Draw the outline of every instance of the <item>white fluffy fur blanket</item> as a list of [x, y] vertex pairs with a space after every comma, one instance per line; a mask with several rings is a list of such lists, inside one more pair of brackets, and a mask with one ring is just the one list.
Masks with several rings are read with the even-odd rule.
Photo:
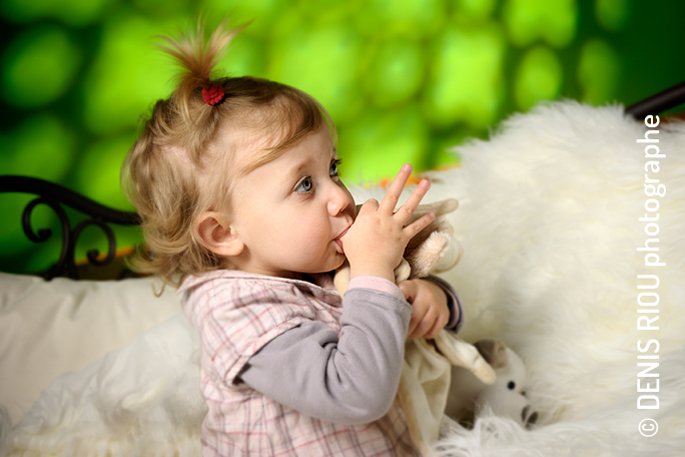
[[[529, 390], [534, 407], [544, 413], [538, 429], [528, 433], [498, 418], [482, 417], [471, 432], [453, 426], [441, 446], [445, 456], [670, 456], [685, 454], [685, 123], [660, 124], [649, 137], [659, 143], [638, 142], [648, 129], [644, 124], [623, 116], [621, 106], [594, 108], [570, 102], [539, 106], [528, 114], [514, 116], [503, 123], [489, 141], [474, 141], [455, 149], [462, 156], [462, 168], [437, 174], [434, 197], [453, 196], [462, 203], [452, 221], [466, 251], [459, 265], [445, 276], [461, 294], [468, 317], [463, 336], [468, 341], [492, 335], [503, 340], [525, 359], [533, 385]], [[643, 418], [656, 420], [659, 429], [654, 437], [642, 437], [638, 428]], [[658, 409], [637, 409], [639, 395], [658, 396]], [[657, 179], [665, 186], [666, 194], [650, 196]], [[639, 289], [655, 283], [654, 279], [639, 279], [637, 275], [655, 275], [660, 282], [656, 289]], [[656, 405], [656, 399], [643, 398], [642, 406]], [[645, 159], [645, 146], [650, 154], [658, 153], [664, 157]], [[666, 264], [646, 267], [645, 254], [649, 262]], [[652, 368], [638, 364], [659, 363]], [[650, 424], [641, 424], [646, 434]], [[637, 392], [653, 388], [659, 392]]]
[[[485, 337], [499, 337], [521, 355], [529, 368], [531, 402], [541, 414], [538, 429], [525, 431], [509, 421], [483, 413], [469, 431], [447, 420], [437, 451], [448, 456], [622, 456], [677, 456], [685, 445], [685, 123], [660, 124], [657, 145], [660, 149], [658, 172], [645, 158], [645, 125], [624, 117], [620, 106], [593, 108], [569, 101], [542, 106], [504, 122], [488, 141], [472, 141], [456, 149], [462, 158], [462, 167], [433, 173], [432, 200], [455, 196], [461, 203], [452, 220], [465, 253], [457, 267], [443, 276], [455, 286], [466, 306], [467, 322], [462, 335], [468, 342]], [[14, 455], [198, 455], [199, 421], [204, 411], [197, 389], [196, 343], [181, 316], [142, 335], [133, 346], [114, 352], [82, 371], [57, 379], [12, 433]], [[664, 196], [646, 196], [645, 179], [656, 179], [667, 188]], [[642, 437], [638, 425], [646, 418], [658, 422], [658, 432], [653, 437]], [[357, 199], [383, 196], [379, 189], [352, 188]], [[657, 254], [664, 266], [645, 266], [645, 254]], [[659, 404], [658, 409], [638, 409], [639, 395], [653, 395], [642, 400], [644, 406]], [[655, 251], [638, 251], [648, 238], [659, 238], [647, 246]], [[638, 288], [655, 283], [654, 276], [660, 281], [655, 289]], [[640, 392], [636, 389], [657, 388], [658, 392]], [[640, 221], [646, 215], [659, 221]], [[649, 279], [639, 279], [637, 275], [654, 275]], [[637, 365], [646, 362], [657, 364], [651, 367]]]

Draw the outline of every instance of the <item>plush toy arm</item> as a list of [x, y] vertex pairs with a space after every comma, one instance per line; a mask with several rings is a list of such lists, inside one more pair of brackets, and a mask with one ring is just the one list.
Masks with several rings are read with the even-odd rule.
[[405, 251], [405, 257], [408, 261], [411, 268], [411, 278], [420, 278], [425, 277], [430, 273], [435, 273], [445, 271], [456, 265], [460, 259], [462, 254], [461, 244], [451, 236], [453, 227], [441, 217], [452, 212], [458, 207], [458, 201], [454, 199], [448, 199], [437, 202], [421, 205], [414, 214], [417, 218], [429, 212], [434, 212], [436, 216], [435, 220], [410, 240]]

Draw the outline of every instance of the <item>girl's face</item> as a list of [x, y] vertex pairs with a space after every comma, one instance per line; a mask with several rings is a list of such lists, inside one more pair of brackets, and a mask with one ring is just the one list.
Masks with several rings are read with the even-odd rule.
[[[331, 271], [339, 267], [345, 259], [339, 238], [352, 224], [356, 212], [353, 198], [338, 177], [337, 166], [339, 160], [328, 129], [325, 124], [317, 131], [308, 135], [298, 144], [276, 159], [261, 166], [238, 179], [235, 183], [232, 197], [231, 226], [244, 245], [244, 251], [230, 262], [242, 270], [272, 276], [299, 278], [301, 273], [313, 274]], [[246, 157], [238, 157], [237, 167], [241, 165]]]

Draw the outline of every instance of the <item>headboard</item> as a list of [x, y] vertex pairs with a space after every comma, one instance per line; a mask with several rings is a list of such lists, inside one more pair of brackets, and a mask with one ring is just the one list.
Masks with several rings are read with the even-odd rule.
[[[65, 275], [76, 280], [79, 276], [75, 256], [75, 246], [83, 230], [89, 226], [98, 226], [107, 237], [108, 251], [103, 256], [96, 248], [87, 252], [88, 263], [95, 266], [103, 266], [109, 264], [115, 258], [116, 240], [110, 224], [129, 226], [139, 226], [141, 221], [137, 213], [116, 210], [96, 202], [60, 185], [36, 178], [9, 175], [0, 177], [0, 193], [13, 192], [33, 194], [38, 196], [28, 203], [21, 216], [22, 229], [31, 242], [40, 243], [47, 241], [52, 235], [52, 230], [43, 228], [35, 232], [31, 225], [31, 214], [38, 205], [46, 205], [53, 210], [59, 221], [62, 232], [62, 243], [60, 256], [56, 263], [42, 275], [47, 279]], [[63, 206], [69, 207], [90, 217], [79, 222], [73, 226]]]

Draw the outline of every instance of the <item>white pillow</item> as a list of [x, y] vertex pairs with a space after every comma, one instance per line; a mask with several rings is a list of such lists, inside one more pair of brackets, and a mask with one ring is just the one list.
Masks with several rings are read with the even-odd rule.
[[38, 277], [0, 273], [0, 408], [5, 407], [14, 425], [27, 412], [44, 389], [54, 378], [63, 373], [81, 369], [91, 362], [110, 351], [131, 343], [137, 335], [180, 312], [179, 300], [173, 288], [166, 288], [162, 296], [156, 297], [153, 290], [161, 289], [161, 281], [149, 278], [129, 279], [118, 281], [78, 281], [62, 278], [46, 281]]

